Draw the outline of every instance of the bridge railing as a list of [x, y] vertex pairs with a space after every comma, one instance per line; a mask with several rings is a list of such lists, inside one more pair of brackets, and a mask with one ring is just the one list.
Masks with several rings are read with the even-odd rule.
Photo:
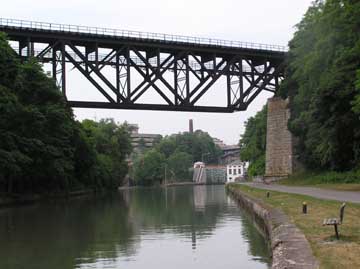
[[107, 28], [83, 26], [77, 25], [42, 22], [13, 19], [4, 18], [0, 18], [0, 26], [16, 27], [28, 29], [35, 29], [56, 31], [78, 33], [83, 33], [119, 37], [135, 38], [173, 42], [177, 42], [190, 44], [209, 45], [222, 47], [241, 48], [245, 48], [269, 51], [276, 51], [285, 52], [289, 49], [285, 46], [256, 43], [225, 40], [221, 39], [207, 38], [196, 37], [180, 35], [174, 35], [157, 33], [123, 30]]

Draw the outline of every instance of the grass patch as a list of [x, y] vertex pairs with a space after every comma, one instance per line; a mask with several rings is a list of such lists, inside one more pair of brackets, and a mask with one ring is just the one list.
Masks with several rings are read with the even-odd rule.
[[360, 191], [360, 172], [358, 169], [357, 171], [341, 172], [305, 172], [293, 175], [283, 180], [279, 181], [279, 184], [291, 186], [309, 186], [335, 190], [348, 191]]
[[[339, 226], [340, 236], [340, 240], [336, 240], [333, 226], [322, 226], [322, 222], [324, 218], [335, 217], [339, 217], [339, 209], [342, 202], [323, 200], [301, 195], [270, 191], [270, 198], [266, 198], [267, 190], [262, 190], [242, 185], [232, 184], [231, 188], [238, 188], [249, 195], [260, 199], [264, 202], [274, 207], [282, 209], [289, 217], [292, 222], [300, 229], [301, 229], [310, 243], [314, 254], [318, 259], [320, 263], [320, 268], [328, 269], [337, 268], [360, 268], [360, 205], [356, 204], [347, 203], [343, 225]], [[308, 215], [302, 214], [302, 204], [305, 200], [308, 205]]]

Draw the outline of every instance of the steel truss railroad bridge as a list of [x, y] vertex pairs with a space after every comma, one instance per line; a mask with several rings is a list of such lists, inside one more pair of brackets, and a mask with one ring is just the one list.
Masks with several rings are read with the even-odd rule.
[[[23, 60], [33, 56], [43, 63], [50, 63], [52, 67], [52, 75], [71, 107], [183, 111], [216, 112], [230, 112], [246, 110], [250, 103], [263, 91], [276, 92], [283, 77], [283, 64], [286, 53], [286, 47], [224, 40], [131, 31], [49, 23], [0, 18], [0, 30], [7, 34], [14, 49]], [[66, 75], [66, 69], [70, 66], [80, 72], [103, 96], [103, 101], [75, 101], [67, 99], [67, 86], [69, 82]], [[222, 94], [226, 100], [226, 106], [200, 105], [202, 98], [222, 76], [226, 77], [226, 87]], [[160, 97], [158, 102], [148, 103], [142, 102], [142, 98], [149, 89], [154, 89]], [[115, 78], [111, 80], [104, 70], [110, 66]], [[141, 80], [134, 80], [134, 72]]]

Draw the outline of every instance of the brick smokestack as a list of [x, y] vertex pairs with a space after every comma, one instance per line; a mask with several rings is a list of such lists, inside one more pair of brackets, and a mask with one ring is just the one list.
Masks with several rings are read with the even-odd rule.
[[193, 131], [193, 119], [190, 119], [189, 122], [189, 133], [193, 133], [194, 129]]

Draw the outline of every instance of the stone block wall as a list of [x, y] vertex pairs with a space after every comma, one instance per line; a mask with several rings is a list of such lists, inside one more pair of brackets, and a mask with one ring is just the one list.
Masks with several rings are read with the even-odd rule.
[[206, 182], [209, 184], [213, 184], [226, 183], [226, 167], [213, 167], [211, 168], [206, 168]]
[[293, 148], [294, 141], [293, 137], [288, 128], [287, 124], [290, 117], [290, 111], [288, 107], [288, 100], [285, 100], [279, 97], [275, 97], [268, 99], [267, 126], [266, 149], [266, 166], [265, 177], [270, 178], [276, 178], [288, 176], [294, 172], [294, 146]]

